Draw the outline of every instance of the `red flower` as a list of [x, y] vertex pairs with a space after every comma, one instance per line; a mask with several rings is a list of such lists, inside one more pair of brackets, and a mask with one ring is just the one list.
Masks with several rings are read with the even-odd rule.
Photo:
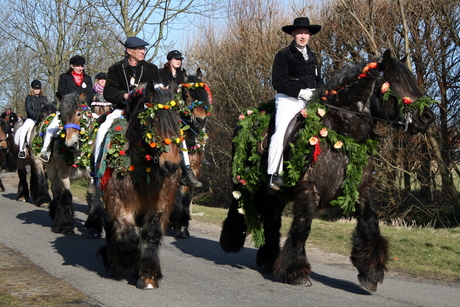
[[145, 158], [147, 161], [151, 161], [153, 159], [151, 155], [146, 155]]
[[115, 131], [119, 131], [123, 129], [122, 128], [121, 126], [116, 126], [115, 129]]
[[130, 171], [134, 171], [135, 167], [134, 165], [130, 165], [129, 168]]
[[403, 97], [403, 103], [406, 104], [411, 104], [412, 102], [411, 98], [407, 97]]
[[361, 74], [360, 73], [359, 78], [363, 78], [367, 76], [367, 74]]
[[125, 151], [124, 150], [120, 150], [119, 154], [121, 155], [125, 155]]
[[77, 165], [75, 164], [72, 165], [73, 168], [77, 168]]

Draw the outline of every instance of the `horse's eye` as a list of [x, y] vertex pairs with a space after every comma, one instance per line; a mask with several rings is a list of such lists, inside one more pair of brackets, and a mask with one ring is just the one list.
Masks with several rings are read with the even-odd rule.
[[82, 115], [81, 111], [80, 113], [79, 111], [77, 114], [78, 117], [81, 117]]

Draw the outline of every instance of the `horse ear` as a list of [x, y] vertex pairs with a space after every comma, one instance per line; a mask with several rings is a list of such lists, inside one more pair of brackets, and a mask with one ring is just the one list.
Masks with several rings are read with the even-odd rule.
[[56, 95], [56, 100], [59, 104], [61, 102], [62, 98], [62, 97], [59, 92], [56, 92], [55, 97]]
[[79, 97], [81, 101], [86, 101], [86, 98], [87, 94], [88, 93], [84, 92], [80, 94]]
[[201, 81], [203, 78], [203, 74], [200, 68], [198, 68], [197, 71], [196, 75], [198, 79], [199, 78]]
[[151, 102], [151, 98], [154, 96], [155, 92], [155, 86], [153, 81], [149, 81], [151, 82], [148, 82], [145, 88], [145, 95]]
[[384, 53], [383, 58], [383, 63], [387, 63], [391, 61], [391, 51], [387, 49]]

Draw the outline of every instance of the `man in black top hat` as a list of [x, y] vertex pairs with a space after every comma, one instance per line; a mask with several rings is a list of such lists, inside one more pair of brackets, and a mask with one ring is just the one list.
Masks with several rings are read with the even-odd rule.
[[282, 178], [283, 164], [284, 137], [287, 127], [294, 116], [305, 107], [312, 96], [315, 89], [324, 84], [320, 74], [320, 70], [316, 56], [310, 49], [308, 45], [310, 37], [321, 30], [321, 25], [311, 25], [308, 17], [300, 17], [295, 19], [293, 25], [285, 26], [281, 29], [286, 33], [292, 36], [293, 40], [290, 46], [284, 48], [277, 53], [274, 60], [272, 70], [272, 82], [273, 86], [277, 92], [276, 97], [276, 128], [275, 132], [271, 138], [269, 149], [268, 166], [267, 172], [270, 178], [269, 186], [272, 190], [276, 191], [280, 190], [283, 184]]

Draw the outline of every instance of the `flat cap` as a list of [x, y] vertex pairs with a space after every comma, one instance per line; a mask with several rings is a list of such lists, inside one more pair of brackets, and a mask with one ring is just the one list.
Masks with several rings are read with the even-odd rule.
[[125, 47], [131, 49], [135, 48], [148, 46], [150, 44], [145, 41], [137, 37], [130, 37], [126, 39], [125, 43]]
[[86, 64], [86, 62], [85, 58], [79, 55], [76, 55], [69, 59], [70, 64]]

